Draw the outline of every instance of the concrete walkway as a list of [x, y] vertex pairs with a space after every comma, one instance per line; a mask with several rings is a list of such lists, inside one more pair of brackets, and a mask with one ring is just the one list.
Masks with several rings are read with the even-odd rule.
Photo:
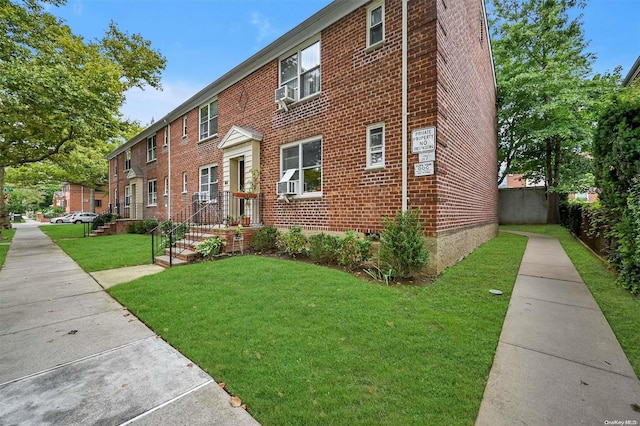
[[[244, 409], [230, 407], [230, 398], [211, 377], [161, 339], [107, 294], [99, 284], [60, 249], [35, 224], [19, 224], [0, 275], [0, 425], [116, 425], [120, 424], [153, 425], [258, 425]], [[101, 277], [112, 285], [113, 277]]]
[[640, 383], [604, 316], [557, 239], [534, 234], [523, 234], [529, 238], [516, 281], [476, 425], [480, 426], [513, 425], [640, 425]]

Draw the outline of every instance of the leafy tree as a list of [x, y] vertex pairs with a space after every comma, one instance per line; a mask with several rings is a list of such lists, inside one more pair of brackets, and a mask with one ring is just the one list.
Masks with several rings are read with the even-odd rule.
[[[64, 4], [65, 0], [0, 0], [0, 128], [0, 192], [4, 186], [5, 168], [52, 160], [66, 166], [79, 156], [86, 160], [100, 156], [106, 141], [117, 139], [131, 127], [123, 121], [119, 109], [124, 101], [124, 92], [130, 88], [149, 86], [160, 89], [160, 73], [165, 67], [165, 58], [140, 36], [123, 33], [112, 23], [102, 39], [88, 42], [73, 33], [62, 21], [45, 10], [44, 4], [56, 6]], [[0, 227], [8, 225], [6, 204], [0, 199]]]
[[595, 164], [596, 183], [601, 190], [599, 198], [605, 210], [613, 240], [609, 255], [609, 259], [619, 272], [618, 280], [633, 293], [640, 293], [640, 86], [623, 89], [612, 96], [612, 100], [599, 119], [593, 145]]
[[589, 184], [584, 178], [590, 167], [587, 151], [600, 96], [612, 87], [620, 75], [589, 77], [595, 56], [585, 52], [587, 44], [584, 39], [580, 18], [570, 19], [569, 12], [584, 7], [584, 0], [492, 0], [492, 33], [498, 88], [499, 160], [504, 170], [500, 181], [509, 173], [524, 173], [524, 177], [546, 183], [548, 191], [548, 223], [558, 223], [558, 206], [559, 192], [577, 189], [575, 183], [579, 181]]

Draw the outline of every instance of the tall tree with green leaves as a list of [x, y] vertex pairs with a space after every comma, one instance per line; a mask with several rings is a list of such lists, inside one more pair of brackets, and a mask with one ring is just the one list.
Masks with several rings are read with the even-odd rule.
[[499, 159], [503, 173], [500, 181], [509, 173], [522, 173], [527, 178], [543, 182], [547, 186], [548, 202], [547, 222], [558, 223], [558, 204], [560, 192], [577, 189], [578, 183], [583, 182], [590, 171], [588, 149], [598, 108], [598, 97], [615, 83], [615, 76], [591, 77], [591, 65], [596, 57], [587, 51], [578, 11], [586, 4], [580, 0], [492, 0], [491, 15], [492, 41], [498, 87]]
[[[151, 47], [150, 43], [137, 34], [131, 35], [121, 32], [112, 22], [101, 40], [87, 41], [76, 35], [59, 19], [46, 11], [45, 4], [60, 7], [66, 0], [0, 0], [0, 193], [4, 187], [5, 168], [52, 160], [64, 161], [78, 154], [90, 157], [102, 156], [100, 150], [106, 142], [117, 138], [130, 127], [123, 120], [119, 110], [125, 99], [124, 92], [133, 87], [143, 88], [149, 86], [160, 89], [160, 74], [165, 66], [165, 58]], [[0, 228], [8, 225], [7, 207], [0, 197]]]

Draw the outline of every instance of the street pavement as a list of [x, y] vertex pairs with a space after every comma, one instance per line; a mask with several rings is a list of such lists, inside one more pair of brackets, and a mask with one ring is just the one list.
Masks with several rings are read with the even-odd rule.
[[[94, 278], [86, 273], [38, 228], [36, 223], [19, 224], [0, 274], [0, 425], [243, 425], [258, 425], [245, 409], [231, 407], [229, 395], [206, 373], [160, 338], [107, 294]], [[96, 275], [109, 286], [126, 278]], [[150, 269], [137, 274], [157, 272]]]

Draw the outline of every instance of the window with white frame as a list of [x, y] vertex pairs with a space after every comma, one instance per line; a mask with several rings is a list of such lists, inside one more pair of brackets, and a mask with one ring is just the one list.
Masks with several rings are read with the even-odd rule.
[[157, 159], [157, 152], [156, 135], [150, 136], [152, 137], [147, 138], [147, 160], [148, 162], [153, 161]]
[[367, 168], [380, 168], [384, 167], [385, 159], [385, 128], [384, 123], [378, 123], [367, 127], [367, 150], [366, 148], [367, 156]]
[[165, 176], [164, 181], [164, 191], [163, 191], [165, 196], [167, 196], [169, 192], [169, 180], [168, 176]]
[[163, 142], [163, 146], [167, 146], [168, 144], [169, 135], [168, 126], [164, 128]]
[[114, 177], [118, 175], [118, 161], [119, 157], [117, 154], [114, 159]]
[[182, 123], [182, 136], [185, 137], [187, 136], [188, 125], [187, 121], [187, 117], [186, 114], [183, 118]]
[[131, 150], [127, 150], [125, 153], [125, 157], [124, 168], [126, 170], [130, 170], [131, 168]]
[[367, 21], [367, 47], [372, 46], [383, 41], [384, 39], [384, 6], [383, 2], [376, 2], [368, 8]]
[[124, 203], [125, 207], [129, 207], [131, 204], [131, 188], [129, 185], [124, 187]]
[[148, 181], [148, 206], [156, 206], [157, 204], [157, 181], [158, 180], [154, 179]]
[[281, 178], [280, 182], [286, 181], [295, 182], [295, 191], [297, 194], [316, 193], [321, 191], [322, 179], [322, 141], [320, 137], [284, 146], [281, 149]]
[[200, 130], [199, 139], [202, 140], [209, 137], [216, 135], [218, 132], [218, 101], [216, 100], [205, 105], [200, 108]]
[[288, 86], [294, 90], [296, 94], [296, 99], [300, 100], [320, 92], [321, 86], [321, 68], [320, 41], [318, 40], [297, 50], [288, 56], [280, 61], [280, 70], [279, 87]]
[[206, 193], [205, 197], [207, 197], [211, 201], [216, 202], [217, 200], [219, 190], [218, 189], [218, 165], [208, 165], [200, 168], [200, 180], [199, 185], [200, 193]]
[[183, 172], [182, 175], [182, 192], [185, 193], [188, 191], [188, 181], [187, 172]]

